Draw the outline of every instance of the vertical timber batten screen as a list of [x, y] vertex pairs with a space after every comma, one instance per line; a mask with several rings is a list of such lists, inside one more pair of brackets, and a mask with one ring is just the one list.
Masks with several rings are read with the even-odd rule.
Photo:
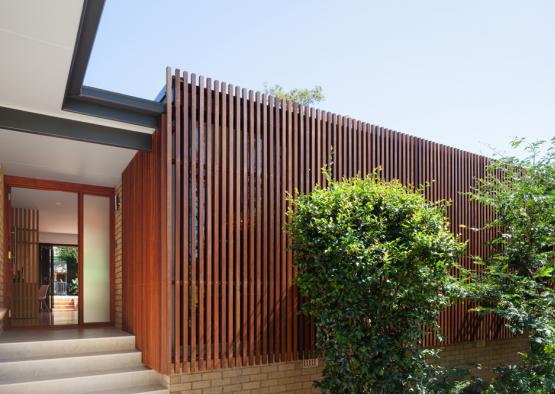
[[161, 228], [165, 225], [162, 197], [166, 187], [162, 182], [165, 172], [163, 157], [164, 151], [162, 144], [166, 130], [164, 114], [160, 130], [155, 131], [152, 138], [152, 152], [138, 152], [122, 174], [122, 271], [123, 291], [122, 328], [135, 334], [137, 348], [142, 351], [142, 361], [150, 367], [164, 373], [168, 373], [169, 363], [170, 339], [167, 335], [168, 321], [163, 311], [172, 306], [162, 296], [169, 291], [164, 279], [163, 263], [164, 259], [163, 252], [168, 249], [164, 246], [164, 233]]
[[[161, 139], [168, 143], [168, 183], [164, 188], [167, 198], [167, 229], [169, 273], [174, 280], [166, 286], [172, 292], [167, 296], [173, 312], [165, 320], [171, 332], [170, 357], [173, 371], [182, 372], [292, 360], [313, 356], [315, 331], [309, 320], [297, 313], [302, 302], [294, 283], [295, 270], [290, 242], [284, 231], [288, 203], [284, 197], [295, 190], [306, 194], [317, 184], [327, 185], [321, 170], [326, 164], [332, 166], [335, 180], [366, 174], [381, 166], [384, 179], [398, 179], [405, 184], [417, 185], [432, 182], [425, 195], [431, 200], [450, 199], [452, 203], [448, 210], [452, 231], [469, 241], [469, 254], [488, 254], [484, 243], [493, 237], [493, 231], [472, 232], [471, 228], [482, 228], [491, 214], [486, 208], [470, 202], [462, 193], [468, 191], [475, 178], [484, 175], [487, 158], [321, 110], [299, 105], [178, 70], [173, 75], [167, 71], [168, 124]], [[467, 311], [473, 306], [457, 304], [442, 313], [440, 321], [445, 340], [441, 343], [431, 335], [423, 339], [426, 346], [448, 345], [459, 342], [509, 337], [509, 333], [498, 319], [491, 316], [480, 318]], [[462, 262], [468, 267], [472, 266], [471, 258], [465, 257]]]

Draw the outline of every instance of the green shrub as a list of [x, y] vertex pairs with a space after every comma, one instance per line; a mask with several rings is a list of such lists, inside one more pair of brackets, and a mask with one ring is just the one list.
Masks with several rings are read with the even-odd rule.
[[[472, 195], [473, 200], [491, 208], [496, 218], [486, 227], [495, 229], [497, 235], [491, 243], [493, 252], [487, 260], [484, 274], [476, 278], [469, 286], [469, 295], [480, 303], [479, 313], [494, 313], [503, 318], [506, 325], [513, 333], [528, 335], [530, 342], [530, 353], [524, 354], [521, 364], [501, 366], [495, 370], [496, 375], [489, 393], [555, 393], [555, 295], [553, 288], [555, 277], [555, 138], [549, 143], [535, 143], [525, 146], [530, 155], [521, 160], [515, 157], [503, 157], [491, 163], [486, 177], [480, 180]], [[515, 148], [522, 142], [516, 141]]]
[[450, 379], [443, 370], [426, 362], [432, 352], [422, 347], [423, 338], [434, 333], [439, 334], [437, 320], [439, 313], [450, 304], [449, 289], [454, 279], [449, 275], [464, 247], [449, 231], [443, 204], [428, 203], [420, 191], [408, 188], [395, 181], [384, 182], [375, 174], [364, 179], [352, 179], [341, 182], [331, 182], [328, 188], [317, 187], [312, 193], [293, 199], [289, 227], [296, 264], [299, 268], [298, 283], [301, 293], [307, 299], [301, 311], [312, 317], [317, 329], [316, 345], [325, 362], [323, 378], [317, 385], [325, 392], [340, 393], [387, 393], [444, 391]]

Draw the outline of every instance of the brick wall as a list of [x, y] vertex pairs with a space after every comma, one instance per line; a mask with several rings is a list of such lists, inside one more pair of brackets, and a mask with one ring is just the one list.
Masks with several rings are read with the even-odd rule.
[[[480, 341], [464, 343], [445, 347], [441, 353], [441, 357], [439, 364], [445, 367], [461, 368], [470, 370], [474, 375], [487, 379], [492, 378], [491, 369], [502, 364], [517, 363], [521, 360], [518, 352], [526, 352], [529, 348], [529, 344], [526, 337], [518, 337], [507, 339], [501, 339], [490, 341]], [[480, 368], [477, 367], [480, 363]]]
[[[303, 368], [303, 361], [297, 361], [263, 365], [215, 370], [168, 376], [164, 377], [164, 383], [169, 388], [171, 393], [189, 394], [234, 393], [318, 393], [311, 383], [319, 378], [322, 370], [322, 366]], [[491, 368], [506, 363], [517, 363], [520, 359], [518, 352], [525, 352], [528, 348], [528, 340], [524, 337], [491, 341], [487, 342], [483, 341], [464, 343], [445, 347], [442, 352], [440, 364], [446, 367], [455, 367], [468, 369], [477, 376], [487, 379], [491, 378]], [[476, 364], [481, 364], [482, 368], [478, 369]]]
[[[121, 207], [116, 207], [115, 218], [115, 252], [114, 275], [115, 273], [114, 282], [114, 294], [115, 298], [114, 303], [115, 315], [114, 319], [115, 327], [122, 329], [122, 309], [123, 305], [122, 292], [122, 211]], [[116, 187], [116, 196], [119, 196], [119, 201], [121, 201], [121, 193], [122, 189], [121, 184]]]
[[302, 361], [290, 362], [276, 363], [257, 366], [242, 367], [191, 373], [165, 377], [165, 382], [171, 393], [192, 394], [225, 393], [317, 393], [320, 392], [313, 388], [313, 382], [321, 376], [321, 368], [312, 366], [304, 369]]

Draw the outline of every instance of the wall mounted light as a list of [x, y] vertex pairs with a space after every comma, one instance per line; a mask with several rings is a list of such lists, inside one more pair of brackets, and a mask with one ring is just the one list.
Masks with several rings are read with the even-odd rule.
[[119, 211], [121, 207], [121, 197], [119, 193], [114, 196], [114, 201], [115, 211]]

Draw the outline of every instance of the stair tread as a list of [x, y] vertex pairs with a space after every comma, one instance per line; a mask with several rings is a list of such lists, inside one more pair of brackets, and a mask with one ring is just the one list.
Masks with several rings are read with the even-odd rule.
[[145, 386], [138, 386], [122, 388], [113, 390], [109, 390], [95, 391], [87, 393], [88, 394], [129, 394], [146, 393], [156, 391], [168, 392], [168, 389], [160, 385], [149, 385]]
[[70, 379], [74, 378], [120, 374], [124, 373], [145, 372], [153, 371], [141, 364], [140, 366], [123, 368], [97, 371], [84, 371], [68, 373], [63, 373], [53, 374], [46, 376], [34, 376], [11, 379], [7, 379], [0, 382], [0, 387], [7, 385], [36, 382], [45, 382], [55, 380]]
[[121, 351], [123, 350], [112, 351], [90, 352], [73, 353], [69, 354], [54, 354], [50, 356], [23, 357], [15, 359], [4, 359], [0, 358], [0, 367], [7, 363], [11, 363], [33, 361], [57, 359], [89, 357], [102, 356], [110, 356], [122, 354], [134, 354], [141, 353], [137, 350], [130, 350]]
[[114, 339], [131, 338], [135, 337], [131, 335], [122, 335], [120, 336], [108, 336], [85, 338], [63, 338], [41, 339], [15, 340], [13, 341], [0, 341], [0, 345], [6, 345], [15, 344], [20, 345], [30, 343], [34, 343], [55, 342], [53, 341], [60, 342], [82, 341], [89, 340], [105, 340]]
[[5, 331], [0, 336], [0, 346], [7, 344], [19, 344], [40, 342], [53, 341], [69, 341], [95, 339], [124, 338], [134, 338], [133, 335], [115, 328], [90, 328], [85, 329], [79, 328], [67, 328], [69, 329], [51, 330], [43, 330], [35, 331], [10, 329]]

